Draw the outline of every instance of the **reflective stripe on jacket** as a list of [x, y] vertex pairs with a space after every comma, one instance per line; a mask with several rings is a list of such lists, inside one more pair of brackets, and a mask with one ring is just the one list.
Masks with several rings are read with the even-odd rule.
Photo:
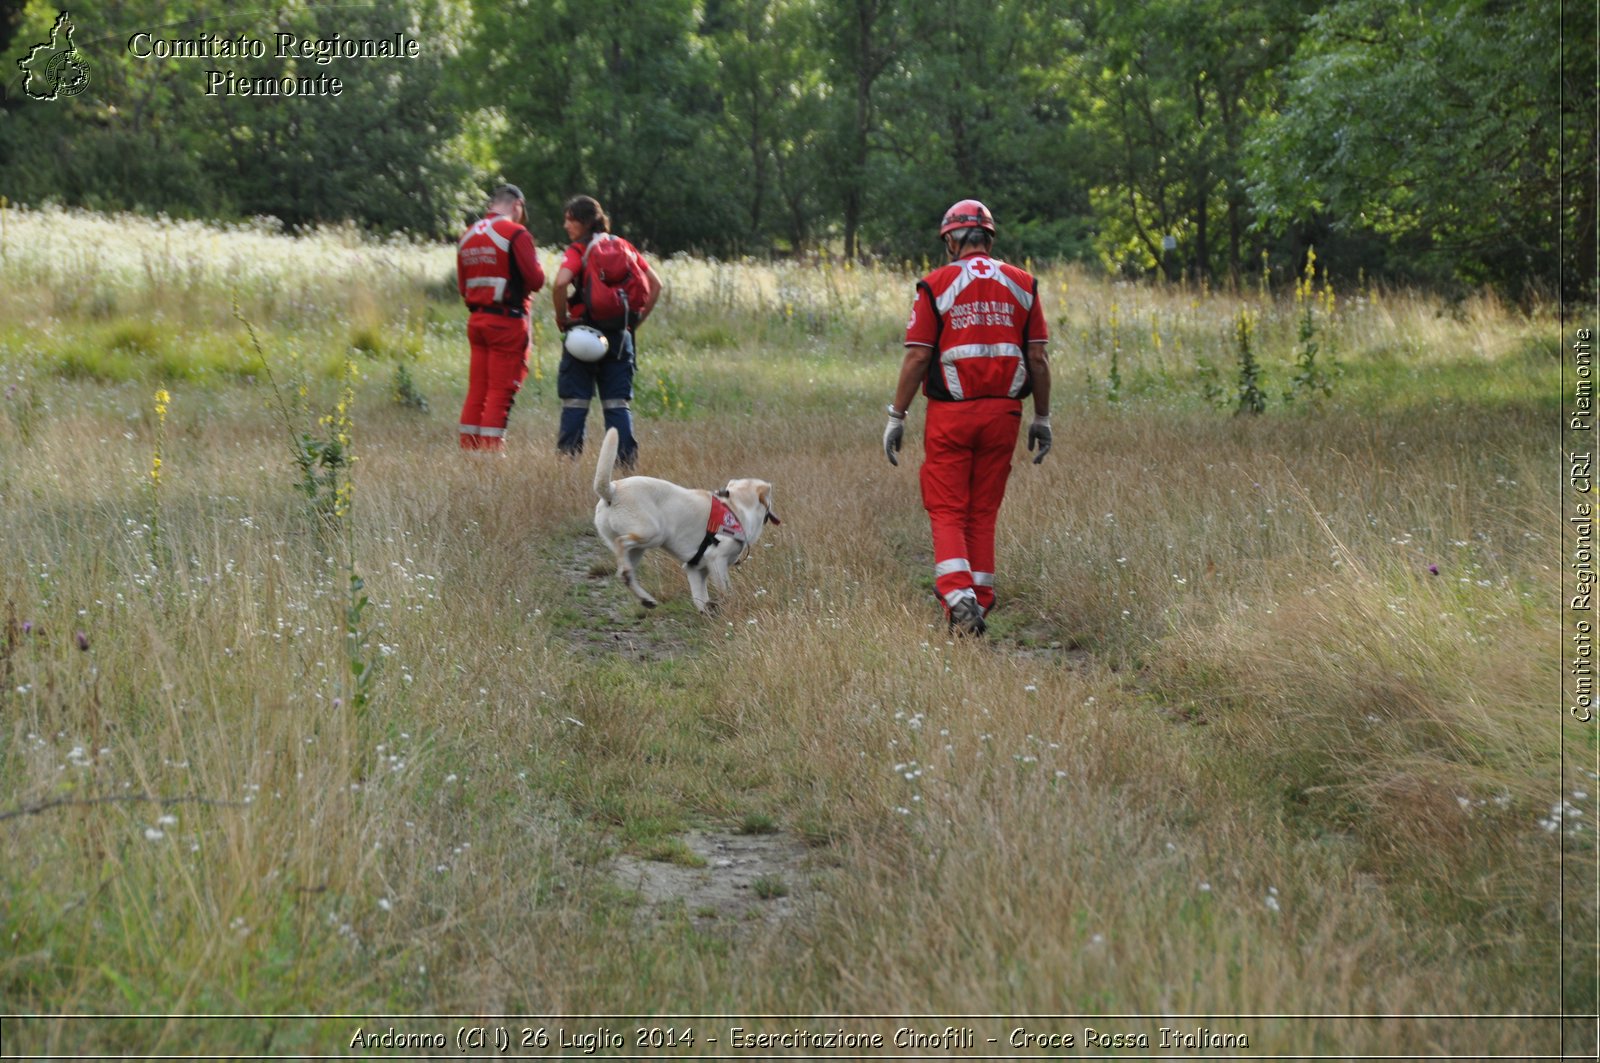
[[1025, 356], [1028, 343], [1046, 341], [1048, 330], [1038, 296], [1037, 281], [1024, 270], [981, 254], [972, 254], [943, 266], [919, 282], [905, 343], [932, 347], [935, 353], [922, 389], [931, 400], [953, 401], [982, 398], [1021, 398], [1032, 391]]
[[530, 293], [540, 290], [544, 282], [543, 270], [535, 254], [531, 236], [523, 226], [502, 215], [491, 213], [473, 224], [462, 237], [458, 247], [458, 290], [469, 307], [498, 306], [526, 312]]

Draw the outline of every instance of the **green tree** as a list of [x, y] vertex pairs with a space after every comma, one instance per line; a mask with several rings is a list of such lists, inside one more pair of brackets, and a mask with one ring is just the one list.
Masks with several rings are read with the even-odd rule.
[[894, 77], [885, 80], [878, 91], [880, 122], [874, 138], [870, 188], [873, 197], [865, 232], [875, 250], [910, 259], [936, 253], [935, 225], [950, 203], [969, 196], [982, 199], [994, 212], [1001, 229], [1001, 248], [1008, 257], [1080, 257], [1086, 250], [1088, 175], [1082, 166], [1082, 128], [1073, 122], [1067, 84], [1054, 69], [1077, 37], [1063, 0], [932, 0], [915, 9], [907, 24], [907, 47], [897, 59]]
[[880, 83], [895, 70], [907, 49], [907, 29], [910, 7], [901, 0], [825, 0], [822, 10], [825, 39], [825, 70], [831, 87], [830, 128], [824, 151], [830, 165], [831, 182], [841, 213], [844, 256], [857, 258], [862, 252], [860, 240], [862, 225], [874, 200], [873, 190], [875, 139], [881, 133]]
[[[90, 64], [89, 88], [79, 96], [49, 102], [27, 101], [0, 111], [0, 186], [21, 202], [55, 200], [98, 208], [160, 211], [180, 216], [274, 216], [291, 226], [350, 219], [371, 228], [439, 233], [452, 230], [475, 177], [455, 149], [464, 127], [463, 109], [449, 71], [468, 24], [457, 0], [383, 0], [355, 7], [326, 8], [292, 0], [267, 10], [241, 13], [222, 3], [167, 4], [150, 0], [85, 0], [72, 6], [76, 42]], [[402, 31], [422, 42], [419, 58], [406, 60], [338, 59], [324, 66], [303, 58], [278, 59], [272, 52], [273, 34], [282, 31], [313, 38], [339, 33], [348, 38], [385, 38]], [[140, 59], [127, 45], [138, 31], [191, 40], [200, 33], [263, 38], [269, 51], [264, 59]], [[345, 83], [340, 96], [207, 96], [208, 69], [233, 70], [241, 77], [330, 74]], [[34, 3], [6, 60], [14, 70], [16, 50], [48, 33], [55, 9]]]
[[[26, 0], [0, 0], [0, 54], [7, 54], [15, 41], [17, 33], [21, 28], [26, 7]], [[0, 78], [0, 84], [10, 83], [12, 77], [11, 71], [7, 70]], [[11, 94], [7, 93], [4, 99], [9, 99]]]
[[[1244, 6], [1219, 0], [1164, 0], [1134, 5], [1092, 0], [1081, 7], [1091, 62], [1084, 64], [1084, 119], [1094, 130], [1101, 179], [1091, 193], [1101, 224], [1099, 247], [1109, 266], [1142, 271], [1160, 268], [1170, 279], [1185, 274], [1208, 280], [1222, 275], [1237, 283], [1247, 258], [1245, 244], [1251, 224], [1243, 146], [1257, 122], [1278, 101], [1278, 72], [1295, 49], [1308, 0], [1278, 0]], [[1162, 241], [1169, 236], [1178, 237], [1178, 250], [1169, 254]]]
[[472, 58], [479, 103], [503, 114], [498, 153], [504, 175], [524, 187], [537, 236], [559, 242], [562, 203], [578, 192], [595, 196], [613, 218], [616, 230], [637, 242], [675, 250], [720, 245], [728, 233], [741, 231], [741, 196], [736, 195], [737, 164], [714, 133], [720, 116], [714, 55], [699, 34], [698, 5], [691, 0], [669, 0], [640, 6], [617, 0], [547, 0], [529, 7], [478, 6], [476, 40]]
[[765, 249], [773, 239], [781, 239], [796, 251], [806, 246], [816, 222], [817, 205], [804, 187], [817, 183], [822, 171], [815, 161], [816, 129], [823, 102], [821, 75], [817, 68], [815, 0], [713, 0], [706, 4], [701, 29], [716, 57], [715, 91], [721, 120], [713, 124], [714, 134], [723, 144], [721, 154], [738, 162], [746, 180], [733, 186], [733, 195], [742, 208], [742, 238], [732, 240], [740, 250]]
[[[1588, 283], [1592, 285], [1594, 141], [1574, 115], [1593, 106], [1594, 84], [1578, 85], [1567, 116], [1558, 112], [1563, 58], [1558, 44], [1559, 0], [1447, 0], [1426, 4], [1371, 0], [1341, 0], [1315, 16], [1293, 62], [1285, 106], [1251, 137], [1252, 197], [1267, 225], [1277, 229], [1319, 218], [1341, 231], [1369, 231], [1394, 246], [1401, 264], [1420, 277], [1497, 286], [1515, 296], [1526, 295], [1529, 284], [1553, 292], [1558, 268], [1557, 245], [1564, 223], [1572, 249], [1588, 246]], [[1563, 219], [1561, 213], [1562, 182], [1587, 189]], [[1570, 53], [1594, 55], [1592, 18], [1584, 40], [1566, 42]], [[1560, 148], [1563, 120], [1579, 141]]]
[[[50, 101], [29, 100], [22, 95], [17, 59], [48, 38], [57, 15], [54, 5], [31, 2], [10, 50], [0, 57], [11, 105], [0, 114], [0, 181], [12, 199], [27, 202], [54, 200], [97, 208], [164, 210], [181, 216], [223, 213], [226, 205], [201, 153], [209, 146], [197, 125], [202, 90], [192, 64], [136, 60], [126, 50], [127, 35], [135, 29], [158, 26], [176, 17], [163, 3], [123, 4], [91, 0], [72, 7], [73, 40], [89, 65], [89, 83], [81, 94]], [[203, 4], [195, 16], [203, 21], [207, 12]]]
[[1583, 4], [1568, 4], [1563, 6], [1562, 65], [1559, 100], [1561, 130], [1559, 147], [1561, 162], [1558, 168], [1563, 189], [1559, 226], [1563, 254], [1560, 263], [1563, 295], [1571, 299], [1592, 298], [1600, 281], [1596, 274], [1600, 256], [1596, 238], [1600, 235], [1600, 175], [1596, 171], [1600, 148], [1596, 140], [1596, 97], [1600, 87], [1600, 42], [1595, 21]]

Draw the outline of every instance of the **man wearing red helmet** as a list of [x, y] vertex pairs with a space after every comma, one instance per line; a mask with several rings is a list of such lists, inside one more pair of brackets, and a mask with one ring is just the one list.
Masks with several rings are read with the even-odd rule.
[[1046, 351], [1048, 332], [1035, 277], [990, 255], [996, 229], [991, 213], [979, 200], [957, 202], [946, 213], [939, 231], [951, 261], [918, 282], [905, 340], [906, 351], [883, 440], [886, 457], [894, 466], [903, 440], [905, 416], [919, 386], [928, 399], [921, 484], [924, 505], [930, 517], [935, 557], [935, 585], [952, 631], [962, 635], [982, 635], [995, 598], [995, 528], [1021, 423], [1022, 399], [1032, 393], [1034, 412], [1027, 439], [1037, 465], [1053, 445], [1048, 411], [1051, 383]]
[[527, 374], [530, 337], [528, 314], [530, 296], [544, 285], [544, 274], [528, 229], [524, 198], [517, 186], [506, 184], [493, 191], [487, 214], [468, 229], [458, 245], [458, 289], [469, 311], [468, 332], [471, 354], [468, 389], [459, 423], [459, 445], [466, 450], [501, 450], [510, 409]]

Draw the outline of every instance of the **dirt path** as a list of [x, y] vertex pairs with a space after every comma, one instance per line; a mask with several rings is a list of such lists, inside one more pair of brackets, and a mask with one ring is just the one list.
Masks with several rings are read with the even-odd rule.
[[627, 855], [616, 857], [614, 875], [618, 885], [637, 891], [642, 899], [641, 916], [652, 921], [672, 917], [679, 911], [696, 923], [739, 929], [762, 923], [776, 923], [796, 916], [811, 897], [812, 851], [794, 837], [781, 833], [751, 835], [696, 830], [681, 836], [689, 851], [705, 864], [701, 867], [644, 860]]
[[[639, 895], [641, 923], [684, 917], [701, 927], [739, 933], [794, 918], [808, 906], [815, 890], [816, 852], [786, 833], [748, 834], [699, 828], [680, 836], [689, 857], [671, 863], [625, 854], [615, 857], [610, 870], [616, 884]], [[633, 661], [650, 662], [691, 656], [698, 652], [705, 622], [683, 595], [670, 596], [655, 610], [644, 610], [616, 579], [613, 557], [593, 535], [576, 535], [554, 560], [571, 595], [564, 620], [556, 629], [575, 651], [593, 657], [615, 654]], [[989, 641], [994, 650], [1017, 656], [1058, 663], [1075, 671], [1093, 666], [1091, 651], [1058, 640], [1060, 634], [1041, 624], [1004, 632]], [[652, 590], [681, 575], [676, 567], [647, 561], [640, 575]]]
[[994, 630], [990, 640], [995, 647], [1012, 656], [1042, 661], [1057, 662], [1070, 671], [1086, 671], [1094, 665], [1095, 657], [1092, 651], [1074, 642], [1063, 642], [1058, 632], [1042, 621], [1011, 630]]
[[[749, 834], [697, 829], [680, 836], [689, 855], [687, 862], [651, 861], [627, 854], [616, 856], [611, 870], [617, 884], [641, 897], [640, 918], [650, 922], [682, 915], [698, 924], [738, 931], [795, 917], [811, 893], [812, 850], [785, 833]], [[648, 662], [693, 656], [698, 650], [705, 623], [685, 596], [673, 596], [655, 610], [644, 610], [616, 579], [612, 556], [593, 535], [577, 535], [554, 559], [571, 597], [555, 627], [576, 652], [593, 657], [615, 654], [634, 661]], [[652, 587], [679, 574], [676, 567], [647, 561], [641, 574]]]
[[[691, 656], [697, 652], [698, 628], [704, 623], [687, 602], [672, 600], [654, 610], [644, 610], [615, 577], [615, 561], [593, 533], [576, 536], [556, 560], [562, 580], [570, 590], [568, 622], [556, 625], [559, 633], [578, 651], [591, 656], [617, 654], [635, 661], [654, 661]], [[650, 580], [669, 578], [647, 559], [643, 573]]]

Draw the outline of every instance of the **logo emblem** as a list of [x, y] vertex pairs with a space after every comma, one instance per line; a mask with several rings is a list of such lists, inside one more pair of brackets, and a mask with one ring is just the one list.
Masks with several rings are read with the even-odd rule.
[[985, 258], [978, 258], [969, 263], [968, 268], [971, 274], [981, 279], [986, 278], [992, 275], [994, 271], [993, 263], [989, 260]]
[[89, 81], [89, 66], [83, 54], [76, 47], [73, 41], [74, 26], [67, 11], [61, 11], [56, 19], [49, 41], [34, 46], [18, 63], [24, 74], [24, 90], [31, 99], [46, 101], [75, 96], [84, 91]]

